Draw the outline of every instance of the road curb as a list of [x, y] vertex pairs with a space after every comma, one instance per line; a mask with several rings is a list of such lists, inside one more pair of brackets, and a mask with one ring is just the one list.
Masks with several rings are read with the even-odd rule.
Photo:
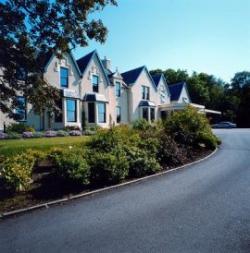
[[142, 181], [155, 177], [160, 176], [188, 167], [206, 160], [215, 154], [218, 150], [218, 148], [216, 148], [212, 153], [207, 156], [190, 163], [181, 166], [168, 170], [162, 171], [158, 173], [140, 178], [136, 179], [126, 182], [111, 186], [106, 187], [88, 192], [75, 195], [56, 200], [47, 202], [42, 204], [35, 205], [30, 207], [19, 209], [7, 212], [0, 214], [0, 219], [5, 218], [19, 214], [35, 210], [37, 209], [48, 208], [51, 206], [58, 204], [65, 203], [65, 202], [89, 196], [114, 189], [122, 187]]

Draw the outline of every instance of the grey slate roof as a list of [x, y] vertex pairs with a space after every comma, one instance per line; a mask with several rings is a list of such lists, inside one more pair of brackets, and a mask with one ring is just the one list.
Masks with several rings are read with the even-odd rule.
[[93, 55], [97, 52], [95, 51], [93, 51], [88, 54], [84, 56], [76, 61], [81, 72], [82, 73], [84, 72]]
[[129, 71], [125, 72], [121, 74], [125, 83], [129, 85], [130, 84], [134, 83], [137, 79], [140, 74], [145, 67], [146, 66], [142, 66], [140, 67], [139, 67], [135, 69], [133, 69]]
[[53, 53], [54, 52], [50, 51], [46, 53], [41, 54], [43, 53], [38, 54], [37, 59], [38, 64], [40, 65], [43, 70], [44, 70], [46, 66], [50, 60], [53, 54]]
[[156, 75], [151, 75], [154, 82], [156, 86], [157, 87], [158, 87], [160, 80], [162, 76], [162, 74], [154, 74]]
[[181, 82], [177, 83], [169, 85], [169, 89], [171, 96], [171, 100], [174, 101], [179, 99], [181, 92], [183, 88], [186, 84], [185, 82]]

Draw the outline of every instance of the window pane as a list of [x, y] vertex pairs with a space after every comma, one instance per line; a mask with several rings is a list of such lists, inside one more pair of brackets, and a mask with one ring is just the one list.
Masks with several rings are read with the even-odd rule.
[[150, 113], [151, 121], [154, 121], [155, 119], [155, 109], [154, 108], [150, 108]]
[[117, 123], [120, 123], [121, 121], [121, 107], [116, 107], [116, 119]]
[[120, 82], [116, 82], [116, 96], [119, 97], [121, 96], [121, 86]]
[[67, 121], [70, 122], [75, 122], [77, 121], [76, 112], [76, 100], [72, 99], [68, 99], [66, 100], [67, 114]]
[[16, 98], [16, 103], [17, 105], [14, 111], [14, 119], [17, 121], [25, 121], [26, 119], [26, 99], [23, 97], [20, 96]]
[[144, 119], [148, 121], [148, 108], [144, 107], [143, 109], [142, 107], [142, 115]]
[[60, 70], [60, 81], [61, 87], [68, 87], [68, 69], [63, 67], [61, 67]]
[[99, 92], [99, 77], [96, 75], [92, 75], [92, 82], [93, 88], [93, 92]]
[[55, 111], [55, 122], [59, 122], [58, 123], [62, 122], [62, 115], [63, 117], [62, 112], [62, 99], [58, 99], [60, 100], [56, 101], [56, 105], [58, 108], [59, 109]]
[[95, 123], [95, 104], [93, 103], [88, 103], [88, 122], [91, 123]]
[[145, 87], [145, 91], [146, 95], [145, 99], [148, 100], [149, 100], [149, 87]]
[[106, 107], [105, 103], [98, 103], [98, 122], [101, 123], [105, 123], [106, 121]]
[[142, 86], [142, 99], [145, 99], [145, 88], [146, 87]]

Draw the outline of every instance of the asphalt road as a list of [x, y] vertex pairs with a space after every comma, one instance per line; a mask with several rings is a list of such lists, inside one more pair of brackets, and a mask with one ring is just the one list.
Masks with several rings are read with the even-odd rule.
[[72, 202], [62, 206], [57, 206], [44, 210], [39, 210], [16, 217], [0, 221], [0, 253], [12, 252], [52, 253], [75, 252], [87, 253], [96, 252], [113, 252], [118, 253], [127, 252], [131, 253], [142, 252], [175, 252], [179, 253], [198, 252], [250, 252], [250, 130], [215, 130], [222, 139], [223, 145], [214, 156], [203, 162], [190, 167], [139, 183]]

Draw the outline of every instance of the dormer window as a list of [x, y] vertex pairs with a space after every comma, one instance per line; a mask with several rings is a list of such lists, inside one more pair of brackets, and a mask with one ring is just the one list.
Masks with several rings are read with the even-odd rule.
[[120, 82], [116, 82], [115, 86], [116, 90], [116, 97], [120, 97], [121, 95], [121, 83]]
[[92, 80], [93, 92], [94, 92], [98, 93], [99, 91], [99, 76], [95, 75], [92, 75]]
[[60, 86], [63, 88], [68, 88], [69, 78], [69, 73], [68, 69], [64, 67], [60, 67]]
[[146, 86], [142, 86], [142, 99], [145, 100], [149, 100], [150, 98], [150, 88]]

